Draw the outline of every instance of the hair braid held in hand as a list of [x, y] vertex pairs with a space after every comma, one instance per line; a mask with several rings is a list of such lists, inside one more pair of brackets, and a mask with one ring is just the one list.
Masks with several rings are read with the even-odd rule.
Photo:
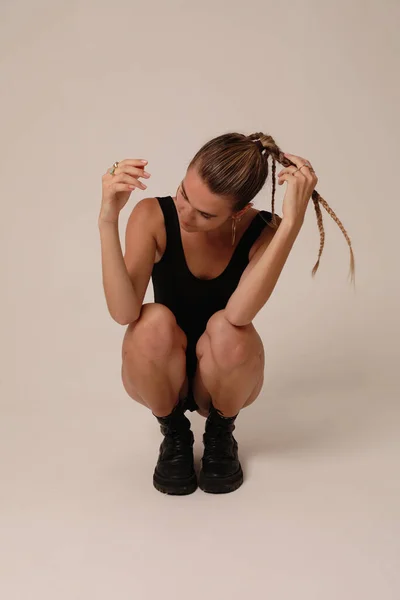
[[[267, 180], [269, 169], [268, 157], [272, 159], [272, 222], [267, 224], [276, 229], [275, 208], [276, 174], [276, 162], [285, 167], [295, 165], [287, 158], [271, 136], [258, 131], [248, 136], [238, 133], [227, 133], [214, 138], [202, 146], [190, 162], [189, 168], [194, 166], [212, 193], [229, 197], [234, 199], [233, 210], [239, 211], [249, 204], [262, 188]], [[325, 234], [320, 204], [338, 225], [348, 243], [350, 251], [350, 275], [353, 282], [355, 278], [355, 263], [351, 240], [341, 222], [334, 212], [318, 192], [314, 189], [311, 196], [316, 214], [317, 222], [320, 233], [320, 245], [317, 261], [312, 270], [313, 277], [318, 269], [325, 241]], [[265, 150], [261, 152], [259, 144], [255, 144], [253, 140], [260, 140]]]

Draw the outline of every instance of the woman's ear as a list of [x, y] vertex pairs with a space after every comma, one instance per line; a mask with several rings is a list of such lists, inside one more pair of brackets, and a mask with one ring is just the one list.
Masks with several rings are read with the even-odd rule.
[[253, 202], [251, 202], [247, 205], [241, 210], [235, 213], [234, 212], [233, 218], [240, 218], [253, 206]]

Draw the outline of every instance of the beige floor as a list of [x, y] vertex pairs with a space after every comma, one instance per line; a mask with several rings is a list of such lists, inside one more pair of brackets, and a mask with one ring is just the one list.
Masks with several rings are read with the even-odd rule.
[[[62, 392], [54, 392], [36, 404], [25, 397], [25, 410], [11, 403], [1, 423], [1, 595], [8, 600], [31, 599], [172, 599], [270, 597], [279, 600], [302, 598], [315, 600], [398, 599], [400, 587], [399, 395], [391, 384], [375, 385], [365, 377], [364, 383], [322, 386], [320, 381], [306, 385], [299, 376], [297, 389], [271, 376], [276, 383], [261, 395], [257, 403], [240, 414], [236, 429], [246, 480], [241, 489], [229, 495], [213, 496], [199, 491], [185, 498], [163, 496], [152, 487], [151, 478], [161, 436], [156, 422], [149, 412], [121, 393], [112, 398], [98, 387], [96, 398], [83, 378], [65, 380]], [[196, 456], [200, 459], [203, 418], [191, 414], [196, 440]]]

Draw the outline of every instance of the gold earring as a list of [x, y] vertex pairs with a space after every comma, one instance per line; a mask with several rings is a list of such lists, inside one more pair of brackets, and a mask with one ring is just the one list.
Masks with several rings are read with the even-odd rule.
[[233, 217], [232, 218], [232, 246], [233, 246], [235, 242], [236, 232], [236, 221], [240, 222], [241, 219], [244, 214], [252, 207], [254, 203], [250, 202], [246, 207], [237, 213], [237, 214], [241, 216]]
[[236, 218], [232, 218], [232, 245], [233, 247], [235, 243], [236, 233], [236, 223], [237, 219]]

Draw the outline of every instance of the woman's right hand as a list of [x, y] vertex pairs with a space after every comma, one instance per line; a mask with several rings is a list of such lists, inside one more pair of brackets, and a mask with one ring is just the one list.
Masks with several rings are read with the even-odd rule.
[[148, 187], [137, 178], [142, 177], [148, 178], [152, 175], [143, 170], [148, 161], [144, 161], [139, 159], [125, 159], [120, 161], [112, 176], [108, 171], [102, 176], [102, 200], [99, 221], [117, 222], [120, 212], [124, 207], [128, 201], [132, 192], [136, 187], [144, 190]]

